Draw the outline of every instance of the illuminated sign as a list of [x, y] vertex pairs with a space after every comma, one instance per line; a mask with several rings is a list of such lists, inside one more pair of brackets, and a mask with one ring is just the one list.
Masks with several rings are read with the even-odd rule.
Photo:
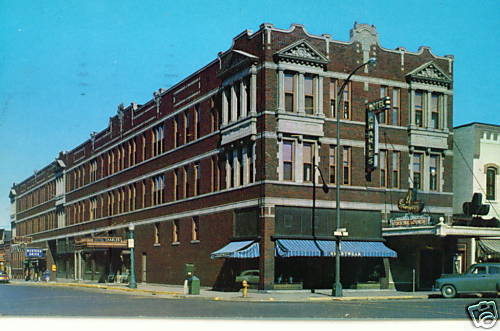
[[90, 237], [88, 238], [83, 238], [75, 239], [75, 245], [80, 246], [87, 247], [92, 248], [90, 247], [101, 248], [127, 248], [127, 241], [122, 239], [121, 237]]
[[418, 215], [408, 215], [410, 216], [405, 216], [393, 218], [389, 220], [391, 226], [396, 227], [422, 226], [427, 226], [431, 225], [431, 221], [430, 216]]

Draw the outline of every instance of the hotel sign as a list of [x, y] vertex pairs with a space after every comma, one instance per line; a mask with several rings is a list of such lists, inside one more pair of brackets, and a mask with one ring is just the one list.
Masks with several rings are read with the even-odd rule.
[[377, 168], [378, 164], [378, 159], [377, 157], [379, 149], [379, 138], [378, 121], [377, 117], [373, 111], [367, 111], [366, 114], [365, 142], [365, 172], [367, 180], [371, 180], [371, 173]]
[[92, 237], [86, 238], [75, 239], [75, 244], [76, 246], [92, 248], [127, 248], [127, 240], [123, 240], [122, 237]]
[[15, 236], [12, 241], [13, 244], [28, 244], [32, 242], [32, 237], [24, 236]]
[[402, 227], [423, 226], [427, 226], [431, 225], [431, 220], [430, 216], [416, 215], [408, 215], [410, 216], [405, 216], [393, 218], [389, 220], [391, 226], [394, 227]]

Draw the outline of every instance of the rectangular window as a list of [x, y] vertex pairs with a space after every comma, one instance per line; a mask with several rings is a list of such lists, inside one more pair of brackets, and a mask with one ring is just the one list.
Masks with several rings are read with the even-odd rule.
[[284, 76], [284, 81], [285, 103], [285, 110], [289, 112], [293, 112], [295, 107], [294, 102], [294, 74], [290, 73], [285, 73]]
[[303, 145], [303, 181], [306, 182], [311, 182], [312, 180], [313, 155], [314, 149], [313, 150], [313, 145], [310, 143], [304, 142]]
[[174, 124], [173, 122], [174, 128], [174, 138], [175, 142], [174, 146], [176, 149], [179, 145], [180, 147], [180, 133], [179, 122], [179, 118], [177, 114], [174, 119]]
[[163, 195], [165, 186], [165, 177], [164, 175], [161, 175], [154, 177], [152, 181], [152, 201], [153, 205], [155, 205], [163, 203], [164, 201]]
[[290, 141], [283, 141], [283, 153], [282, 157], [283, 161], [283, 180], [293, 181], [294, 179], [294, 142]]
[[424, 96], [422, 91], [416, 91], [415, 94], [414, 110], [415, 112], [415, 122], [416, 126], [421, 127], [425, 126], [424, 125], [424, 120], [423, 116], [424, 112]]
[[314, 80], [312, 76], [310, 75], [305, 75], [304, 78], [304, 91], [305, 113], [307, 114], [311, 114], [311, 116], [314, 112], [314, 91], [313, 84]]
[[182, 169], [184, 170], [183, 176], [184, 198], [190, 197], [189, 196], [189, 188], [188, 171], [189, 170], [188, 166], [186, 166]]
[[[382, 124], [386, 124], [387, 122], [387, 116], [386, 111], [381, 111], [379, 114], [379, 123]], [[386, 86], [381, 86], [380, 89], [380, 98], [382, 98], [386, 96], [388, 96], [388, 87]]]
[[174, 178], [174, 198], [175, 200], [179, 200], [180, 198], [180, 188], [179, 173], [178, 169], [175, 169], [173, 174]]
[[343, 119], [349, 119], [351, 118], [350, 113], [351, 115], [351, 82], [349, 82], [345, 87], [343, 91], [343, 105], [342, 109], [343, 115]]
[[430, 155], [429, 166], [429, 189], [432, 191], [438, 191], [439, 185], [439, 156], [437, 155]]
[[440, 107], [441, 99], [441, 95], [436, 93], [432, 93], [431, 98], [431, 128], [435, 129], [439, 129], [440, 128], [439, 123], [439, 116], [441, 105]]
[[342, 157], [343, 163], [343, 184], [348, 185], [351, 183], [351, 179], [350, 181], [351, 175], [351, 147], [347, 146], [343, 146], [343, 153]]
[[241, 102], [240, 87], [239, 82], [235, 82], [233, 85], [235, 99], [236, 111], [236, 118], [233, 120], [238, 120], [241, 116]]
[[399, 185], [400, 171], [400, 152], [396, 151], [395, 150], [392, 154], [392, 172], [391, 187], [394, 188], [399, 188], [400, 184]]
[[335, 183], [336, 179], [336, 171], [335, 173], [336, 165], [336, 158], [335, 160], [336, 152], [336, 146], [334, 145], [330, 145], [329, 148], [329, 182], [331, 183]]
[[95, 198], [91, 198], [90, 201], [90, 220], [97, 218], [97, 199]]
[[190, 126], [190, 124], [189, 113], [187, 109], [184, 113], [184, 143], [186, 143], [190, 141], [191, 136], [190, 131], [191, 131]]
[[392, 102], [391, 123], [393, 125], [399, 125], [400, 104], [400, 89], [398, 88], [393, 88], [392, 93], [392, 98], [391, 102]]
[[414, 153], [413, 156], [413, 184], [416, 189], [421, 189], [422, 185], [422, 179], [421, 175], [422, 169], [422, 160], [423, 154], [419, 153]]
[[174, 220], [172, 223], [172, 242], [174, 243], [178, 243], [179, 241], [179, 222], [178, 220]]
[[160, 126], [155, 127], [152, 134], [152, 144], [153, 154], [154, 156], [159, 155], [164, 152], [163, 151], [164, 132], [164, 128], [163, 125], [158, 125]]
[[146, 136], [144, 132], [141, 137], [142, 143], [142, 161], [146, 160]]
[[144, 180], [140, 183], [142, 184], [141, 187], [142, 188], [141, 192], [142, 196], [141, 203], [141, 207], [144, 208], [146, 207], [146, 181]]
[[249, 183], [253, 183], [254, 181], [254, 168], [253, 149], [253, 144], [251, 144], [248, 146], [247, 153], [247, 157], [248, 171], [249, 173], [248, 177], [249, 179]]
[[497, 172], [497, 168], [493, 167], [488, 167], [486, 171], [486, 199], [489, 200], [495, 200], [496, 198], [496, 184]]
[[387, 151], [385, 150], [380, 150], [379, 153], [379, 157], [380, 177], [380, 186], [383, 187], [387, 187]]
[[200, 217], [196, 216], [192, 218], [192, 241], [199, 241], [199, 218]]
[[232, 118], [232, 112], [231, 89], [230, 87], [226, 87], [223, 93], [224, 93], [223, 97], [226, 101], [227, 99], [227, 118], [228, 122], [230, 122], [235, 119]]
[[244, 173], [243, 158], [242, 150], [240, 147], [237, 151], [238, 172], [238, 185], [241, 186], [244, 184], [244, 180], [243, 182], [244, 177]]
[[155, 223], [154, 226], [154, 244], [155, 246], [159, 246], [160, 244], [160, 223]]
[[329, 86], [330, 104], [329, 113], [329, 117], [334, 118], [336, 118], [336, 100], [337, 94], [336, 96], [337, 90], [337, 80], [335, 79], [330, 79]]
[[132, 141], [132, 156], [131, 163], [132, 165], [136, 164], [136, 155], [137, 151], [136, 147], [136, 143], [135, 139], [133, 140]]
[[200, 194], [200, 163], [198, 162], [197, 161], [194, 165], [194, 194], [195, 196]]
[[195, 107], [195, 124], [196, 128], [195, 133], [195, 137], [193, 138], [198, 139], [201, 135], [201, 116], [200, 107], [201, 106], [197, 105]]

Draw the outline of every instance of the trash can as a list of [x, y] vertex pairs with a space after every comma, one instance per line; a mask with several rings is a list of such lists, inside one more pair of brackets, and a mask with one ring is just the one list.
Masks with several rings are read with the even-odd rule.
[[192, 276], [188, 278], [188, 294], [193, 295], [199, 295], [200, 293], [200, 280], [199, 278], [195, 276]]

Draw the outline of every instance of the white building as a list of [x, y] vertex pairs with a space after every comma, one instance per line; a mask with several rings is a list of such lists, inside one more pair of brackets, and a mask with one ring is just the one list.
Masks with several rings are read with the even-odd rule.
[[486, 219], [495, 217], [500, 220], [500, 125], [473, 122], [469, 124], [456, 127], [454, 129], [453, 188], [454, 192], [453, 203], [453, 210], [454, 214], [463, 214], [462, 206], [464, 202], [471, 201], [473, 193], [481, 193], [483, 197], [482, 203], [490, 206], [489, 214], [481, 216]]

